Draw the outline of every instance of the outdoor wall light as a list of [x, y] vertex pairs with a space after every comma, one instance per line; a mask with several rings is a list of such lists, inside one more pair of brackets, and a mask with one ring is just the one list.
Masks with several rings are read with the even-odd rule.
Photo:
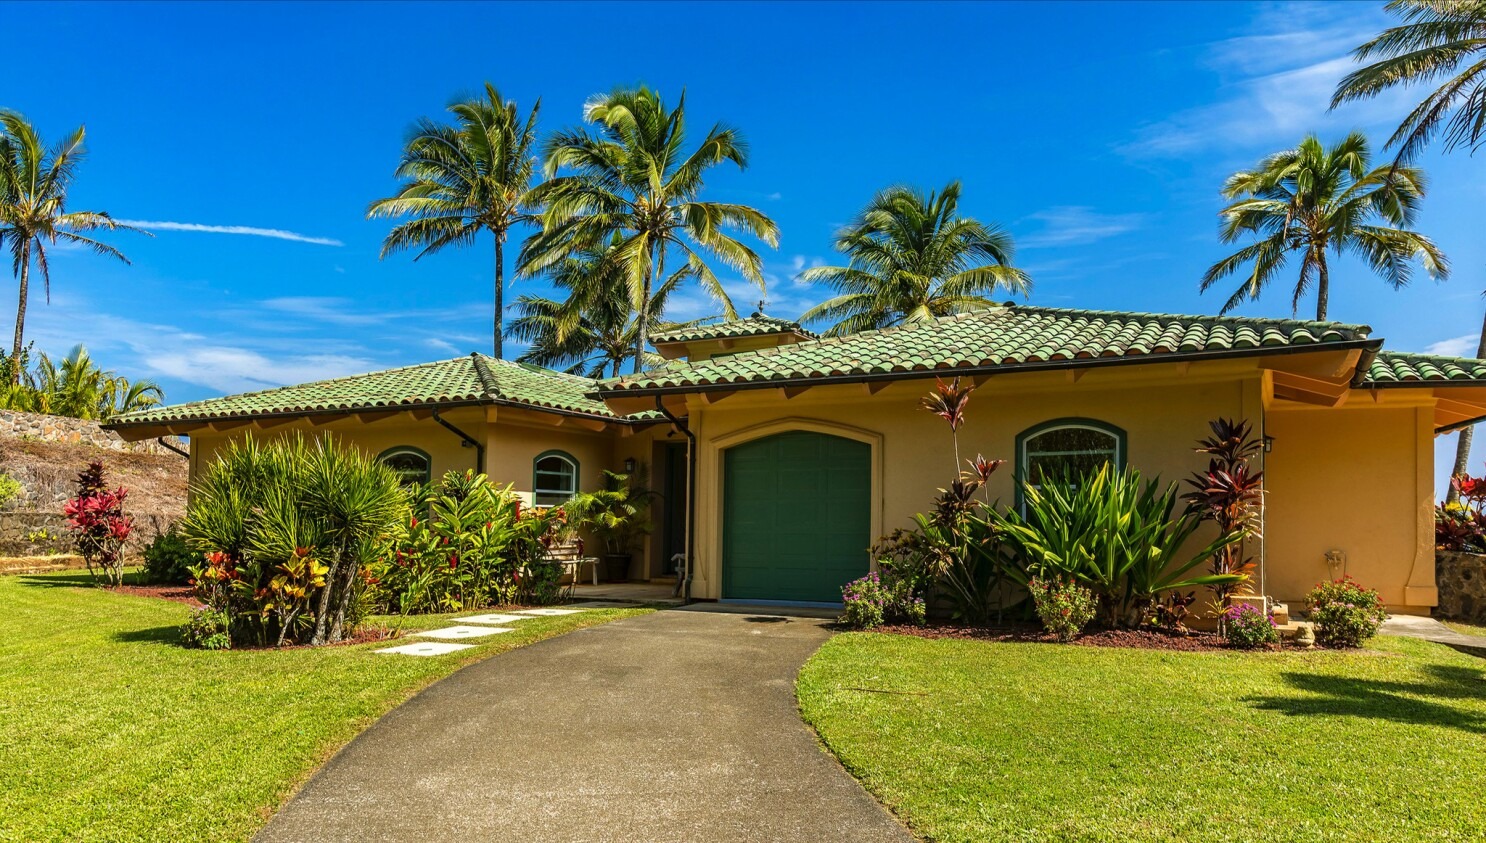
[[627, 474], [632, 473], [636, 470], [637, 464], [635, 459], [631, 457], [632, 458], [626, 458], [624, 462], [624, 470]]
[[1272, 452], [1274, 441], [1274, 437], [1268, 435], [1262, 436], [1263, 446], [1263, 450], [1266, 454]]

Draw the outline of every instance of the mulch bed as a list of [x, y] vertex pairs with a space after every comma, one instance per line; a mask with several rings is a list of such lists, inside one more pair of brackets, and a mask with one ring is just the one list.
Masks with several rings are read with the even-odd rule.
[[104, 590], [116, 593], [142, 597], [150, 597], [169, 600], [182, 603], [198, 608], [204, 605], [196, 596], [193, 587], [173, 584], [153, 585], [126, 585], [108, 587]]
[[[1195, 630], [1183, 635], [1157, 630], [1108, 630], [1094, 629], [1086, 632], [1071, 643], [1079, 646], [1112, 647], [1191, 652], [1233, 651], [1217, 633]], [[874, 631], [933, 639], [950, 638], [1002, 642], [1035, 643], [1058, 643], [1055, 636], [1038, 628], [1028, 627], [1006, 627], [1000, 628], [974, 627], [946, 624], [931, 624], [924, 627], [908, 625], [888, 625], [877, 627]]]

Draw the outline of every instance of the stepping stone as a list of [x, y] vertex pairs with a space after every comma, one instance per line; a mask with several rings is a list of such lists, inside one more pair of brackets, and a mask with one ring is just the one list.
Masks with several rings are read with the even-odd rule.
[[494, 625], [500, 625], [533, 618], [529, 615], [521, 615], [498, 613], [490, 613], [479, 615], [456, 618], [453, 620], [463, 623], [468, 623]]
[[445, 639], [457, 639], [474, 638], [510, 632], [515, 630], [483, 626], [457, 625], [449, 627], [412, 633], [414, 635]]
[[433, 656], [446, 654], [472, 648], [474, 645], [445, 642], [428, 641], [414, 643], [376, 650], [375, 653], [398, 654], [413, 656]]
[[561, 608], [533, 608], [535, 609], [513, 610], [514, 614], [533, 616], [560, 616], [574, 614], [582, 612], [587, 610], [572, 608], [567, 609]]

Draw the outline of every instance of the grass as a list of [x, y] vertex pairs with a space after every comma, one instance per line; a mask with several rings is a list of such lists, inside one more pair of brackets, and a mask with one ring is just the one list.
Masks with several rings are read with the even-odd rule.
[[[0, 578], [0, 757], [0, 841], [246, 840], [317, 766], [371, 722], [421, 688], [471, 662], [568, 631], [647, 611], [643, 609], [597, 609], [574, 615], [521, 621], [512, 633], [467, 641], [477, 647], [446, 656], [420, 658], [374, 654], [381, 644], [278, 651], [206, 652], [181, 648], [176, 630], [189, 614], [187, 606], [159, 599], [114, 594], [85, 586], [88, 578], [71, 573]], [[406, 630], [439, 626], [449, 615], [411, 618]]]
[[1474, 625], [1462, 622], [1446, 620], [1442, 622], [1452, 630], [1468, 635], [1479, 636], [1486, 637], [1486, 626]]
[[1380, 637], [1364, 653], [1181, 653], [1126, 649], [925, 639], [854, 632], [833, 638], [804, 666], [797, 687], [802, 714], [842, 763], [919, 835], [933, 841], [1318, 840], [1477, 840], [1486, 820], [1477, 771], [1486, 748], [1486, 662], [1424, 641]]

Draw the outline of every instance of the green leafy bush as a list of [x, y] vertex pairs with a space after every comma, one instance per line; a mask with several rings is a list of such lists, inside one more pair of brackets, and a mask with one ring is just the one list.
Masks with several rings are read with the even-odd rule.
[[912, 580], [895, 576], [891, 571], [874, 571], [843, 586], [843, 614], [840, 619], [841, 624], [858, 629], [869, 629], [890, 621], [923, 625], [926, 621], [926, 604], [924, 599], [914, 593]]
[[1306, 597], [1310, 619], [1314, 624], [1317, 641], [1325, 646], [1340, 647], [1357, 647], [1375, 634], [1386, 616], [1380, 596], [1376, 590], [1363, 588], [1348, 576], [1331, 582], [1318, 584]]
[[1055, 575], [1050, 577], [1034, 577], [1029, 581], [1028, 586], [1038, 616], [1046, 630], [1056, 635], [1059, 641], [1068, 642], [1078, 636], [1095, 615], [1098, 603], [1092, 591], [1065, 575]]
[[232, 644], [334, 643], [353, 635], [359, 596], [367, 582], [367, 566], [386, 556], [410, 516], [409, 501], [393, 470], [360, 450], [339, 447], [329, 434], [312, 441], [297, 435], [262, 443], [249, 436], [224, 448], [193, 488], [186, 516], [178, 525], [189, 546], [203, 555], [204, 563], [192, 569], [194, 586], [209, 608], [226, 614]]
[[11, 501], [19, 497], [23, 490], [19, 481], [5, 473], [0, 472], [0, 508], [2, 508]]
[[1144, 481], [1136, 469], [1115, 469], [1106, 464], [1094, 473], [1077, 477], [1043, 478], [1041, 485], [1022, 484], [1026, 512], [989, 510], [1000, 538], [1024, 559], [1027, 568], [1051, 577], [1068, 576], [1091, 589], [1099, 599], [1105, 622], [1113, 626], [1135, 627], [1150, 617], [1162, 593], [1182, 588], [1241, 582], [1245, 575], [1237, 573], [1190, 575], [1192, 570], [1244, 536], [1242, 531], [1225, 532], [1189, 556], [1178, 558], [1179, 550], [1204, 522], [1198, 512], [1176, 512], [1178, 493], [1175, 483], [1163, 489], [1157, 481]]
[[1229, 606], [1223, 613], [1222, 633], [1231, 646], [1241, 649], [1256, 649], [1278, 643], [1279, 635], [1275, 627], [1272, 614], [1262, 612], [1252, 604], [1242, 603]]
[[555, 538], [564, 521], [561, 509], [523, 508], [520, 498], [508, 487], [492, 487], [485, 475], [451, 472], [423, 493], [418, 510], [426, 516], [410, 518], [392, 553], [371, 567], [375, 603], [386, 611], [398, 613], [449, 612], [517, 602], [542, 604], [556, 602], [561, 596], [561, 564], [545, 559], [546, 548]]
[[183, 644], [188, 647], [200, 649], [215, 650], [231, 649], [231, 641], [229, 630], [229, 616], [225, 610], [204, 607], [195, 610], [181, 630]]
[[187, 584], [191, 578], [191, 567], [200, 563], [202, 557], [190, 545], [173, 524], [168, 530], [157, 535], [143, 551], [144, 563], [142, 572], [145, 582], [159, 584]]

